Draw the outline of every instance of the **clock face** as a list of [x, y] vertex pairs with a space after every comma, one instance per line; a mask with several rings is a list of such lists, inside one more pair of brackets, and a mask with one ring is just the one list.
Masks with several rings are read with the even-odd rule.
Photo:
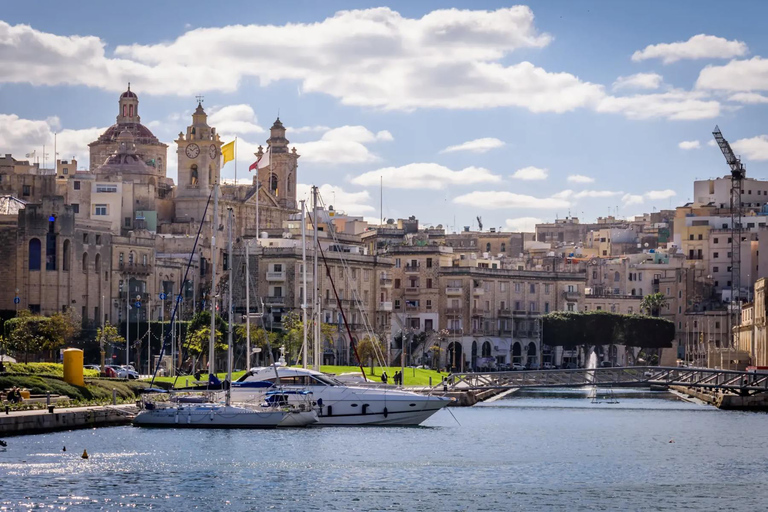
[[195, 158], [199, 155], [200, 151], [200, 149], [198, 145], [194, 143], [192, 143], [186, 147], [186, 155], [190, 158]]
[[211, 159], [215, 159], [217, 155], [217, 149], [216, 145], [212, 144], [209, 149], [209, 155]]

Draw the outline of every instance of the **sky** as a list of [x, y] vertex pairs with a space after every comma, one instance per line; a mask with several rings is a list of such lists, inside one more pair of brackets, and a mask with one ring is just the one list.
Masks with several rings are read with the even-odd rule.
[[[128, 86], [139, 96], [141, 121], [169, 146], [168, 176], [176, 178], [174, 139], [189, 123], [199, 94], [210, 120], [225, 141], [238, 138], [237, 178], [250, 180], [247, 168], [278, 114], [299, 154], [299, 197], [318, 184], [325, 204], [368, 219], [417, 217], [424, 226], [442, 225], [452, 232], [482, 221], [484, 228], [531, 229], [534, 223], [572, 215], [588, 221], [608, 214], [627, 217], [692, 201], [693, 180], [726, 175], [728, 168], [710, 133], [717, 124], [745, 163], [748, 177], [768, 176], [768, 58], [768, 35], [764, 30], [768, 1], [535, 1], [519, 4], [494, 1], [344, 2], [148, 2], [137, 0], [129, 3], [79, 2], [77, 10], [60, 2], [7, 2], [0, 13], [0, 154], [46, 153], [50, 168], [55, 134], [59, 158], [76, 157], [83, 168], [88, 166], [88, 144], [115, 121], [119, 94]], [[225, 165], [223, 178], [235, 179], [235, 163]]]

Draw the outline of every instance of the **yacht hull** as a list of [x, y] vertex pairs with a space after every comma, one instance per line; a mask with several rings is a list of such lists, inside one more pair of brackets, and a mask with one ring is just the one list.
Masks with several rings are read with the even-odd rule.
[[317, 414], [312, 411], [265, 411], [245, 407], [229, 406], [223, 406], [212, 404], [188, 404], [184, 406], [161, 407], [141, 411], [133, 421], [134, 426], [151, 427], [194, 428], [251, 428], [262, 429], [284, 427], [302, 427], [317, 423]]

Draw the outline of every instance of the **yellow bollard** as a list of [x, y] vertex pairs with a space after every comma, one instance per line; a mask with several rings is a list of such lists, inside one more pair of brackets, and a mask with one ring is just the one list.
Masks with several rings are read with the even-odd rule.
[[73, 385], [81, 386], [85, 386], [83, 375], [83, 351], [79, 349], [71, 349], [64, 350], [63, 356], [63, 371], [65, 383], [66, 382]]

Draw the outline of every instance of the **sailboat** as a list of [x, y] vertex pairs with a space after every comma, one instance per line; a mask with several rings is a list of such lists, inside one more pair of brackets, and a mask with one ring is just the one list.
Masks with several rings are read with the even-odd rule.
[[[232, 404], [231, 396], [232, 368], [233, 364], [232, 349], [233, 344], [232, 329], [233, 310], [232, 305], [232, 266], [230, 266], [228, 349], [227, 348], [228, 376], [224, 386], [225, 392], [225, 400], [223, 404], [212, 399], [215, 393], [208, 393], [202, 397], [192, 397], [179, 399], [169, 402], [144, 402], [144, 407], [132, 421], [135, 426], [191, 428], [256, 428], [303, 427], [317, 422], [317, 415], [308, 399], [308, 394], [302, 394], [299, 402], [290, 403], [285, 398], [285, 392], [278, 390], [266, 396], [262, 404]], [[232, 262], [232, 236], [233, 210], [228, 208], [228, 254]], [[212, 226], [215, 231], [217, 224], [217, 206], [215, 206]], [[214, 197], [219, 192], [217, 183], [213, 190]], [[215, 306], [212, 305], [212, 318], [215, 322]], [[211, 330], [212, 343], [216, 330]], [[215, 253], [215, 244], [211, 245]], [[214, 360], [210, 360], [211, 368]]]
[[[307, 340], [307, 323], [305, 315], [303, 339], [304, 368], [283, 366], [251, 368], [230, 387], [235, 396], [242, 400], [262, 400], [264, 392], [269, 392], [279, 385], [285, 390], [297, 392], [311, 392], [312, 399], [319, 409], [318, 425], [418, 425], [438, 411], [451, 403], [450, 398], [421, 394], [391, 387], [351, 386], [319, 371], [319, 330], [320, 322], [318, 302], [319, 295], [315, 293], [314, 324], [316, 330], [314, 336], [315, 369], [306, 368]], [[317, 239], [318, 228], [314, 228], [314, 276], [318, 275], [318, 253], [323, 254], [323, 250]], [[303, 301], [308, 296], [306, 285], [306, 252], [303, 250]], [[317, 189], [313, 186], [313, 223], [317, 216]], [[305, 239], [305, 213], [302, 204], [302, 243]], [[287, 395], [288, 403], [296, 403], [302, 395]], [[346, 316], [342, 307], [341, 314], [347, 328]], [[306, 316], [306, 301], [301, 308]], [[331, 277], [331, 286], [336, 290]]]

